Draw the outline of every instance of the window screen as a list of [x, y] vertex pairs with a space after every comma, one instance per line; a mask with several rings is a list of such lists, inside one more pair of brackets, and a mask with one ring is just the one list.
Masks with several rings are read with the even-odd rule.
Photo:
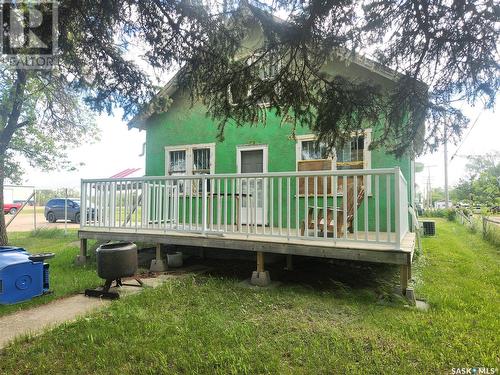
[[204, 148], [202, 149], [193, 149], [193, 164], [192, 168], [193, 170], [193, 174], [210, 174], [210, 148]]
[[343, 149], [337, 151], [337, 169], [363, 169], [364, 161], [364, 147], [365, 139], [363, 135], [353, 137], [352, 141], [346, 144]]
[[326, 148], [323, 144], [319, 144], [315, 141], [302, 141], [301, 146], [301, 160], [310, 160], [327, 159], [327, 155]]
[[186, 151], [184, 150], [180, 150], [176, 151], [170, 151], [169, 158], [169, 174], [185, 174], [186, 172]]

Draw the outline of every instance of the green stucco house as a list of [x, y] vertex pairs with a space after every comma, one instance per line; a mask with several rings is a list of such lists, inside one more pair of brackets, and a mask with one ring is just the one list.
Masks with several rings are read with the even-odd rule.
[[[407, 155], [397, 159], [381, 148], [370, 150], [370, 142], [382, 128], [374, 127], [354, 135], [345, 148], [330, 152], [316, 141], [315, 135], [307, 128], [298, 126], [293, 137], [291, 128], [269, 109], [265, 124], [239, 127], [225, 126], [224, 141], [218, 141], [218, 124], [205, 115], [207, 110], [200, 101], [192, 104], [189, 93], [178, 88], [175, 76], [159, 94], [171, 97], [172, 103], [166, 112], [133, 120], [130, 125], [146, 131], [146, 176], [140, 178], [98, 179], [82, 180], [82, 213], [89, 206], [104, 214], [82, 221], [79, 234], [82, 241], [82, 258], [86, 253], [86, 238], [114, 240], [115, 239], [158, 243], [155, 269], [162, 268], [161, 244], [171, 244], [255, 252], [257, 256], [257, 270], [251, 279], [258, 285], [266, 283], [269, 278], [264, 269], [264, 253], [286, 254], [288, 263], [294, 255], [400, 264], [401, 268], [401, 283], [404, 291], [409, 276], [415, 243], [414, 225], [411, 204], [414, 200], [415, 173], [414, 160]], [[333, 77], [338, 75], [351, 79], [367, 79], [389, 90], [395, 83], [395, 73], [363, 57], [342, 58], [338, 56], [328, 63], [323, 70]], [[262, 41], [257, 30], [249, 39], [248, 46], [257, 48]]]
[[[317, 145], [316, 137], [308, 128], [300, 127], [296, 128], [296, 136], [292, 138], [292, 126], [283, 125], [280, 118], [276, 117], [272, 111], [268, 111], [266, 125], [249, 125], [245, 127], [226, 126], [223, 141], [217, 141], [218, 123], [206, 116], [207, 109], [199, 102], [192, 105], [188, 94], [175, 89], [175, 77], [165, 91], [174, 100], [167, 112], [154, 116], [143, 123], [142, 127], [146, 132], [146, 176], [166, 176], [206, 174], [293, 172], [319, 170], [338, 171], [380, 169], [399, 167], [407, 183], [408, 202], [412, 202], [414, 194], [414, 160], [408, 155], [398, 159], [381, 149], [369, 150], [371, 138], [379, 129], [366, 129], [364, 134], [353, 135], [352, 142], [343, 149], [329, 155], [321, 145]], [[391, 72], [377, 68], [367, 60], [361, 58], [354, 61], [342, 61], [332, 62], [328, 69], [337, 74], [356, 79], [369, 77], [369, 79], [384, 86], [394, 85], [394, 76]], [[386, 211], [387, 191], [386, 181], [380, 178], [379, 186], [380, 202], [379, 210]], [[367, 182], [369, 214], [375, 209], [375, 203], [372, 201], [375, 177], [371, 176]], [[384, 212], [379, 224], [380, 230], [387, 231], [387, 216]], [[374, 230], [375, 223], [374, 215], [369, 215], [372, 219], [370, 225], [370, 230]], [[358, 217], [360, 227], [364, 227], [363, 216]], [[394, 227], [394, 211], [391, 216], [391, 222]], [[296, 221], [296, 217], [291, 217], [292, 226]], [[329, 205], [334, 200], [329, 193]], [[392, 186], [389, 194], [394, 194]], [[299, 222], [304, 221], [301, 215]]]

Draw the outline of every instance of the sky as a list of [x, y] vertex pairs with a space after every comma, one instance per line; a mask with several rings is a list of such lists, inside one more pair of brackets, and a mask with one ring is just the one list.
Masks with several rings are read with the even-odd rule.
[[[97, 119], [97, 123], [101, 131], [101, 140], [93, 144], [85, 144], [67, 153], [74, 164], [85, 163], [78, 170], [69, 172], [63, 171], [45, 172], [26, 166], [25, 184], [34, 186], [39, 189], [50, 188], [79, 188], [81, 178], [107, 178], [127, 168], [145, 168], [145, 156], [140, 156], [145, 140], [145, 131], [140, 131], [136, 129], [128, 130], [127, 124], [121, 118], [121, 113], [117, 112], [114, 116], [101, 115]], [[461, 146], [457, 155], [449, 164], [449, 180], [450, 186], [455, 185], [464, 174], [466, 160], [463, 155], [476, 155], [495, 150], [500, 151], [500, 113], [465, 107], [464, 111], [471, 119], [471, 124], [480, 115], [477, 122]], [[443, 148], [436, 152], [416, 159], [428, 166], [424, 172], [417, 174], [416, 179], [422, 190], [430, 170], [432, 186], [444, 186], [444, 163]], [[449, 159], [454, 154], [458, 146], [450, 144], [448, 148]]]
[[120, 110], [112, 116], [102, 115], [97, 118], [97, 124], [101, 131], [101, 140], [93, 144], [84, 144], [77, 148], [68, 151], [68, 155], [73, 164], [85, 163], [78, 170], [69, 172], [65, 171], [54, 171], [46, 172], [24, 165], [26, 171], [25, 178], [25, 184], [34, 186], [38, 189], [71, 188], [80, 188], [80, 178], [107, 178], [129, 168], [144, 168], [145, 164], [144, 156], [140, 156], [145, 140], [145, 131], [140, 131], [136, 129], [128, 130], [126, 122], [122, 120]]
[[[466, 155], [480, 155], [494, 151], [500, 151], [500, 115], [497, 104], [497, 111], [485, 110], [463, 106], [462, 110], [469, 117], [471, 124], [464, 133], [461, 140], [456, 145], [452, 144], [448, 144], [448, 170], [449, 186], [451, 187], [457, 184], [459, 180], [465, 173]], [[422, 192], [423, 191], [430, 172], [432, 187], [444, 187], [444, 151], [442, 147], [434, 153], [425, 155], [416, 160], [423, 163], [426, 167], [424, 171], [416, 174], [416, 180]], [[476, 124], [471, 128], [471, 127], [477, 118]], [[452, 160], [451, 159], [453, 155], [457, 155]]]
[[[24, 184], [34, 186], [40, 189], [49, 188], [79, 188], [81, 178], [107, 178], [128, 168], [145, 168], [145, 157], [141, 155], [145, 138], [145, 131], [140, 132], [136, 129], [128, 130], [126, 122], [122, 120], [120, 110], [112, 116], [102, 115], [97, 118], [97, 123], [101, 131], [101, 140], [93, 144], [85, 144], [68, 152], [69, 157], [73, 164], [85, 163], [78, 170], [69, 172], [61, 171], [44, 172], [30, 167], [25, 163], [25, 171]], [[449, 185], [454, 186], [465, 173], [466, 160], [463, 155], [472, 155], [482, 154], [496, 150], [500, 152], [500, 113], [491, 111], [484, 111], [480, 108], [472, 108], [465, 106], [460, 107], [471, 120], [471, 124], [480, 115], [476, 124], [461, 145], [458, 154], [449, 164]], [[425, 184], [430, 172], [432, 186], [444, 187], [444, 163], [443, 148], [431, 154], [424, 155], [416, 160], [428, 166], [424, 172], [417, 174], [416, 180], [423, 192]], [[165, 84], [171, 77], [174, 71], [162, 72], [153, 71], [140, 57], [144, 54], [144, 45], [131, 43], [132, 47], [127, 56], [147, 72], [154, 83], [158, 85]], [[459, 145], [448, 145], [449, 159], [455, 152]], [[280, 14], [281, 18], [286, 19], [286, 13]]]

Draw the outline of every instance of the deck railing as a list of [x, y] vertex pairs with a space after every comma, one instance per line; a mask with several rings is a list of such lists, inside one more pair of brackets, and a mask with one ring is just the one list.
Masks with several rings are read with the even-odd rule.
[[402, 240], [408, 229], [408, 201], [407, 182], [398, 168], [379, 169], [296, 172], [149, 177], [112, 179], [86, 179], [81, 181], [81, 229], [100, 228], [104, 230], [175, 232], [191, 232], [201, 234], [223, 235], [227, 234], [244, 235], [250, 239], [257, 237], [280, 237], [290, 239], [314, 240], [328, 242], [351, 241], [389, 244], [393, 249], [400, 249]]

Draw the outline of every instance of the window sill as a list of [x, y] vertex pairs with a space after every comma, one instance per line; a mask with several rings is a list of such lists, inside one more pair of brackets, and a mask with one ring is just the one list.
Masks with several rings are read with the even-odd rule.
[[[326, 195], [328, 199], [329, 198], [333, 198], [335, 195], [330, 193]], [[345, 195], [342, 193], [337, 193], [336, 195], [337, 199], [338, 197], [342, 197]], [[324, 195], [322, 193], [318, 193], [317, 197], [321, 199]], [[305, 196], [305, 194], [300, 194], [299, 193], [298, 198], [304, 198]], [[372, 198], [374, 194], [370, 193], [368, 194], [368, 198]], [[309, 198], [314, 197], [314, 194], [309, 194]], [[294, 197], [297, 198], [297, 196], [295, 193]]]

